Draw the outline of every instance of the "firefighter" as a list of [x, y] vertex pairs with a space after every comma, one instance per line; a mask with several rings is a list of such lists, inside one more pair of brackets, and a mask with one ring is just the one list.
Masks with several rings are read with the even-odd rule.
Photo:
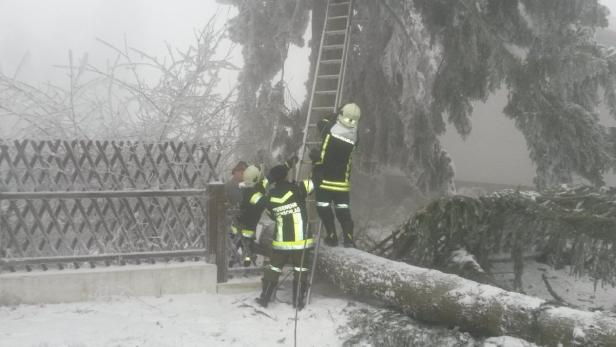
[[256, 228], [262, 214], [264, 208], [259, 202], [265, 196], [268, 185], [268, 180], [264, 178], [260, 169], [254, 165], [250, 165], [243, 171], [243, 181], [240, 185], [242, 192], [239, 208], [239, 214], [233, 224], [232, 228], [234, 234], [241, 237], [241, 244], [244, 266], [246, 267], [255, 262], [256, 258], [254, 251], [255, 245]]
[[269, 215], [275, 222], [275, 230], [272, 245], [272, 254], [270, 258], [270, 264], [264, 271], [262, 282], [262, 292], [257, 302], [266, 308], [277, 286], [279, 277], [285, 264], [290, 264], [294, 267], [293, 288], [293, 306], [299, 309], [304, 308], [309, 276], [309, 250], [313, 248], [314, 242], [312, 234], [307, 227], [306, 203], [305, 199], [314, 189], [312, 181], [308, 179], [297, 184], [286, 180], [290, 165], [279, 165], [272, 168], [268, 174], [268, 178], [271, 185], [268, 196], [261, 202], [267, 209]]
[[360, 108], [354, 103], [350, 103], [343, 106], [338, 113], [323, 118], [317, 124], [317, 128], [323, 139], [320, 150], [313, 149], [309, 155], [313, 163], [313, 177], [316, 187], [316, 194], [317, 210], [327, 234], [324, 242], [331, 246], [338, 246], [338, 239], [335, 228], [334, 214], [332, 210], [332, 205], [342, 229], [343, 243], [344, 247], [355, 247], [353, 239], [353, 223], [350, 211], [350, 190], [351, 156], [358, 142], [357, 125], [361, 115]]
[[225, 185], [227, 200], [231, 206], [231, 207], [236, 208], [239, 204], [241, 200], [241, 191], [239, 185], [242, 181], [243, 173], [247, 166], [247, 163], [243, 161], [239, 161], [231, 171], [232, 175], [229, 181]]
[[[239, 212], [239, 207], [242, 197], [242, 190], [240, 186], [243, 180], [243, 174], [247, 166], [247, 163], [243, 161], [239, 161], [233, 168], [231, 172], [232, 175], [225, 185], [227, 201], [234, 217], [236, 219]], [[236, 250], [241, 247], [241, 236], [237, 232], [238, 229], [232, 225], [230, 234], [228, 236], [234, 245]], [[229, 266], [233, 266], [236, 261], [234, 260], [230, 260]]]

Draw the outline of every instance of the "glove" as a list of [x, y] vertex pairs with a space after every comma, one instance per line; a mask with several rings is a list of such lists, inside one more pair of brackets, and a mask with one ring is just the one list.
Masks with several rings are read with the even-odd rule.
[[299, 159], [297, 155], [294, 155], [294, 156], [287, 160], [285, 164], [287, 167], [288, 168], [290, 169], [296, 165], [299, 161]]
[[315, 165], [312, 170], [311, 177], [312, 181], [314, 182], [315, 186], [319, 186], [321, 183], [323, 179], [323, 169], [321, 165]]
[[314, 163], [320, 160], [321, 154], [319, 150], [315, 148], [314, 148], [310, 150], [309, 156], [310, 160]]

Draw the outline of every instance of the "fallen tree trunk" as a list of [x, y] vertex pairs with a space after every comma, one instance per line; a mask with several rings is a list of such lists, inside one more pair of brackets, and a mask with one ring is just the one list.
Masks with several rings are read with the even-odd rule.
[[[474, 347], [503, 347], [507, 346], [526, 347], [537, 347], [537, 345], [521, 339], [505, 336], [486, 338], [475, 338], [465, 332], [461, 332], [456, 329], [450, 329], [443, 327], [437, 327], [420, 323], [406, 315], [387, 308], [363, 308], [349, 312], [349, 321], [348, 325], [349, 331], [342, 346], [346, 347], [355, 346], [374, 346], [385, 347], [414, 346], [418, 347], [425, 346]], [[342, 330], [343, 335], [346, 330]]]
[[440, 346], [473, 347], [479, 345], [470, 334], [442, 327], [426, 326], [401, 313], [387, 309], [380, 309], [364, 308], [349, 313], [349, 327], [351, 331], [343, 346], [376, 346], [385, 347], [408, 346]]
[[319, 272], [347, 293], [381, 301], [399, 308], [405, 313], [421, 321], [455, 327], [479, 336], [493, 336], [510, 335], [547, 346], [572, 346], [576, 345], [591, 346], [616, 346], [616, 319], [601, 313], [593, 313], [567, 308], [550, 306], [545, 300], [503, 290], [492, 286], [480, 284], [457, 276], [385, 259], [356, 249], [331, 248], [325, 246], [319, 251], [318, 266]]

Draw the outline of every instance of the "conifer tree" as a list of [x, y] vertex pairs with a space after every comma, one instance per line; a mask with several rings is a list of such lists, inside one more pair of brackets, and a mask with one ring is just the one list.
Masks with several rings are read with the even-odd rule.
[[[616, 131], [599, 124], [597, 109], [603, 101], [616, 116], [616, 61], [612, 51], [595, 42], [595, 29], [607, 25], [607, 9], [596, 0], [420, 0], [383, 1], [356, 0], [351, 52], [348, 67], [345, 99], [359, 103], [365, 113], [360, 126], [362, 142], [359, 167], [367, 171], [390, 165], [403, 169], [411, 181], [425, 192], [445, 192], [453, 176], [451, 161], [440, 145], [438, 137], [444, 133], [449, 121], [463, 137], [471, 133], [472, 102], [485, 101], [495, 90], [508, 90], [508, 102], [504, 114], [513, 120], [526, 139], [530, 157], [537, 167], [536, 184], [541, 188], [572, 182], [577, 176], [595, 185], [601, 185], [606, 172], [616, 167]], [[280, 68], [281, 54], [275, 49], [277, 40], [286, 43], [300, 43], [309, 10], [301, 1], [270, 0], [255, 2], [232, 1], [241, 11], [229, 24], [233, 39], [243, 45], [246, 64], [241, 77], [240, 107], [245, 114], [253, 114], [256, 97], [263, 83], [269, 83]], [[313, 72], [326, 0], [313, 0], [311, 63]], [[263, 115], [267, 119], [251, 118], [260, 124], [271, 122], [271, 116]], [[252, 123], [248, 123], [245, 134], [256, 136]]]

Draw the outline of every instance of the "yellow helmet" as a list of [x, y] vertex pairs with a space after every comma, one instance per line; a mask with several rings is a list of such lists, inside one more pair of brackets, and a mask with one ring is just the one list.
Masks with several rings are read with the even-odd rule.
[[361, 111], [358, 105], [354, 103], [350, 103], [343, 106], [338, 116], [338, 121], [343, 125], [349, 128], [353, 128], [357, 126], [357, 123], [361, 116]]
[[261, 172], [259, 168], [253, 165], [249, 165], [244, 171], [243, 176], [243, 181], [246, 187], [254, 187], [261, 179]]

